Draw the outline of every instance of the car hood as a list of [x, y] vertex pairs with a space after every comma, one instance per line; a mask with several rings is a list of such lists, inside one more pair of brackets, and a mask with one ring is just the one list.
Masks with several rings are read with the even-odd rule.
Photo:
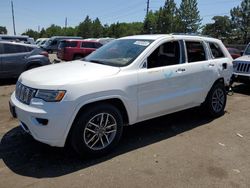
[[242, 56], [234, 60], [235, 61], [248, 61], [250, 64], [250, 55], [245, 55], [243, 56]]
[[120, 68], [116, 67], [87, 62], [82, 61], [78, 60], [78, 61], [67, 62], [50, 65], [45, 66], [33, 69], [25, 72], [19, 77], [19, 81], [25, 85], [35, 88], [39, 87], [39, 89], [48, 89], [52, 88], [54, 89], [58, 89], [62, 86], [68, 84], [72, 84], [79, 83], [101, 79], [117, 74], [120, 70]]

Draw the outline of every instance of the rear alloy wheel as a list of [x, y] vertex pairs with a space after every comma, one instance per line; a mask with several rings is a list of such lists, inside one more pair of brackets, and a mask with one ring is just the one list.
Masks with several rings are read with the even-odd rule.
[[204, 109], [213, 117], [218, 117], [224, 114], [224, 110], [226, 105], [227, 96], [225, 87], [223, 83], [216, 83], [211, 89], [207, 97], [204, 105]]
[[87, 154], [100, 155], [104, 154], [111, 150], [119, 141], [121, 137], [123, 128], [122, 117], [118, 109], [111, 105], [104, 103], [90, 107], [82, 113], [74, 125], [72, 132], [72, 145], [77, 152], [81, 155]]

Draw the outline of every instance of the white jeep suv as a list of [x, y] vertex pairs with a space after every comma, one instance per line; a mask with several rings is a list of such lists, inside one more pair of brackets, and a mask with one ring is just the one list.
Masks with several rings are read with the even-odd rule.
[[81, 154], [104, 154], [115, 146], [121, 137], [124, 125], [131, 125], [146, 120], [197, 106], [203, 106], [210, 116], [217, 117], [223, 114], [226, 103], [226, 95], [225, 86], [229, 85], [233, 69], [232, 58], [220, 40], [206, 37], [182, 35], [142, 35], [121, 38], [108, 43], [84, 59], [75, 61], [46, 66], [25, 72], [21, 75], [16, 85], [16, 91], [12, 94], [10, 102], [10, 109], [13, 115], [19, 119], [22, 127], [38, 141], [54, 146], [64, 147], [66, 140], [71, 143], [74, 149]]
[[242, 57], [240, 57], [234, 60], [233, 63], [234, 70], [233, 75], [233, 81], [241, 82], [250, 84], [250, 43], [249, 43], [244, 52]]

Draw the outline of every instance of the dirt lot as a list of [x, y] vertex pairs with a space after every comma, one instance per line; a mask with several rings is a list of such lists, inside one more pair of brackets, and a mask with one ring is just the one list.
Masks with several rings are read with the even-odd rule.
[[228, 97], [228, 103], [226, 109], [225, 115], [220, 118], [214, 120], [201, 116], [198, 109], [194, 109], [177, 113], [129, 127], [125, 129], [123, 138], [117, 148], [109, 155], [105, 157], [97, 159], [81, 159], [77, 158], [72, 150], [68, 149], [53, 148], [35, 141], [29, 135], [24, 133], [18, 126], [19, 122], [11, 118], [8, 109], [8, 102], [10, 95], [14, 89], [13, 81], [1, 82], [0, 92], [0, 188], [11, 187], [100, 187], [202, 187], [250, 187], [250, 118], [249, 114], [250, 110], [250, 87], [245, 85], [238, 85], [235, 89], [235, 94]]

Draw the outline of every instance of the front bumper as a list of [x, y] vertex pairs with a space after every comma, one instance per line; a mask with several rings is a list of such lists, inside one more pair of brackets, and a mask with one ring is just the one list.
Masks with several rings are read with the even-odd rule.
[[248, 83], [250, 83], [250, 74], [245, 74], [237, 73], [233, 73], [233, 74], [232, 78], [233, 82]]
[[[43, 101], [39, 99], [32, 99], [30, 105], [25, 104], [16, 99], [15, 92], [11, 95], [10, 106], [13, 107], [17, 117], [25, 131], [30, 133], [34, 139], [46, 144], [53, 146], [64, 147], [67, 136], [68, 130], [69, 129], [73, 111], [72, 106], [69, 102], [49, 103]], [[49, 121], [46, 125], [38, 121], [38, 119], [44, 119]]]

